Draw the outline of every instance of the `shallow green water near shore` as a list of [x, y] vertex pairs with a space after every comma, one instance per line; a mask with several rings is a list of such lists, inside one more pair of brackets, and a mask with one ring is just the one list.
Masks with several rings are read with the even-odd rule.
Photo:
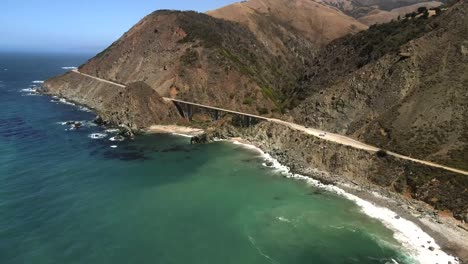
[[1, 105], [0, 122], [0, 264], [27, 263], [274, 263], [392, 263], [392, 259], [402, 263], [410, 263], [390, 231], [379, 222], [363, 214], [355, 204], [334, 194], [283, 177], [273, 170], [262, 165], [263, 159], [255, 152], [224, 142], [205, 145], [190, 145], [189, 139], [167, 135], [141, 136], [134, 141], [112, 142], [108, 140], [111, 135], [99, 140], [89, 138], [89, 134], [103, 131], [99, 127], [87, 126], [79, 130], [70, 130], [59, 122], [70, 120], [92, 120], [94, 114], [80, 110], [74, 106], [50, 102], [51, 98], [43, 96], [28, 96], [20, 90], [28, 87], [33, 80], [41, 80], [64, 71], [60, 66], [75, 66], [86, 58], [64, 56], [53, 59], [44, 56], [31, 58], [23, 57], [0, 60], [0, 68], [9, 68], [0, 74]]

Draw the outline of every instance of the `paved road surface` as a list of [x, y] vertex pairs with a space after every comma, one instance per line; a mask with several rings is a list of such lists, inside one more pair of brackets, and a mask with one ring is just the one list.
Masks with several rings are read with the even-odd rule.
[[[345, 136], [307, 127], [297, 124], [277, 119], [264, 117], [240, 112], [216, 107], [209, 106], [181, 100], [165, 97], [163, 97], [164, 100], [169, 101], [184, 103], [215, 110], [218, 110], [229, 113], [242, 115], [260, 119], [275, 123], [280, 124], [305, 133], [311, 135], [321, 138], [321, 139], [331, 141], [340, 144], [350, 146], [355, 148], [373, 152], [380, 150], [379, 148], [366, 144]], [[387, 154], [398, 158], [408, 160], [429, 166], [434, 167], [461, 174], [468, 175], [468, 171], [465, 171], [441, 165], [433, 162], [416, 159], [392, 152], [387, 152]], [[125, 85], [102, 79], [97, 77], [82, 73], [76, 69], [72, 72], [100, 81], [115, 85], [120, 87], [125, 88]]]
[[122, 88], [124, 88], [127, 86], [114, 82], [99, 78], [94, 76], [79, 72], [78, 69], [73, 69], [72, 72], [83, 75], [84, 76], [97, 80], [103, 82], [114, 85], [118, 86]]

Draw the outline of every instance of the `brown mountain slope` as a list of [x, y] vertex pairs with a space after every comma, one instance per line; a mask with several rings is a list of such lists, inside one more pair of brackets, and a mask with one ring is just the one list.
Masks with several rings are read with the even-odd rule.
[[[108, 48], [79, 68], [83, 73], [124, 84], [143, 81], [163, 96], [170, 96], [185, 100], [247, 112], [267, 114], [278, 109], [287, 91], [292, 89], [306, 59], [299, 54], [311, 52], [309, 43], [285, 31], [284, 35], [288, 38], [288, 48], [297, 50], [281, 56], [274, 56], [266, 46], [258, 40], [247, 28], [235, 23], [193, 12], [157, 11], [142, 20]], [[81, 94], [57, 87], [57, 83], [66, 83], [68, 88], [86, 83], [83, 76], [71, 77], [75, 72], [58, 78], [61, 82], [47, 81], [45, 86], [51, 93], [60, 91], [64, 96], [73, 100], [82, 101]], [[87, 91], [84, 88], [79, 90], [83, 93]], [[276, 36], [284, 36], [281, 32]], [[112, 97], [102, 99], [106, 101]], [[92, 106], [99, 110], [99, 106]]]
[[269, 48], [276, 49], [281, 48], [281, 41], [271, 37], [274, 33], [265, 28], [265, 23], [274, 23], [282, 26], [280, 30], [295, 32], [312, 42], [315, 46], [319, 46], [350, 33], [354, 33], [366, 29], [367, 27], [354, 19], [328, 6], [320, 4], [311, 0], [251, 0], [233, 4], [216, 10], [206, 12], [212, 16], [240, 23], [245, 25], [263, 42], [277, 44]]
[[384, 10], [375, 10], [369, 13], [369, 14], [358, 19], [361, 22], [367, 25], [371, 25], [381, 23], [386, 23], [392, 20], [396, 20], [400, 17], [404, 17], [408, 13], [416, 12], [420, 7], [425, 7], [429, 9], [432, 8], [438, 7], [442, 5], [442, 3], [437, 1], [426, 2], [418, 3], [406, 6], [393, 9], [388, 11]]
[[[319, 4], [307, 1], [296, 1], [289, 12], [284, 12], [284, 0], [249, 1], [258, 4], [256, 11], [248, 15], [249, 22], [258, 30], [253, 33], [245, 25], [194, 12], [157, 11], [145, 17], [113, 44], [83, 65], [78, 68], [83, 73], [124, 84], [142, 81], [146, 83], [160, 95], [175, 97], [179, 99], [251, 113], [268, 115], [282, 112], [285, 105], [289, 105], [289, 98], [312, 53], [316, 51], [320, 43], [365, 28], [358, 22], [328, 7], [321, 7], [313, 11], [318, 17], [304, 22], [306, 15], [304, 10], [310, 11]], [[72, 84], [66, 87], [81, 86], [79, 79], [85, 76], [71, 78], [71, 73], [58, 78], [61, 82], [46, 82], [45, 86], [50, 92], [59, 91], [69, 99], [82, 102], [84, 97], [77, 93], [61, 89], [53, 84], [62, 83]], [[316, 34], [318, 29], [322, 30], [323, 36], [319, 38]], [[273, 16], [269, 13], [268, 8], [278, 14]], [[313, 24], [320, 22], [320, 28]], [[79, 89], [83, 94], [86, 89]], [[300, 16], [295, 17], [296, 11]], [[99, 106], [92, 106], [99, 110]]]
[[344, 13], [357, 19], [364, 24], [370, 25], [389, 22], [393, 19], [397, 19], [399, 15], [402, 17], [406, 14], [416, 11], [418, 7], [425, 7], [430, 8], [437, 7], [443, 4], [442, 1], [400, 0], [316, 0], [316, 1], [333, 7], [343, 12]]
[[373, 27], [368, 31], [334, 42], [320, 52], [305, 76], [300, 94], [308, 98], [293, 112], [296, 119], [311, 126], [350, 135], [371, 144], [410, 156], [468, 170], [468, 3], [461, 2], [437, 17], [396, 22]]

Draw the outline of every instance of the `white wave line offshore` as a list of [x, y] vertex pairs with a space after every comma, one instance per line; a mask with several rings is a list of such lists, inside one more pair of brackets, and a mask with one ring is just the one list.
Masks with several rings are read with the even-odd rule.
[[251, 243], [257, 250], [260, 254], [261, 255], [270, 261], [271, 263], [276, 264], [280, 264], [280, 263], [269, 256], [262, 251], [256, 244], [254, 238], [249, 235], [249, 240]]

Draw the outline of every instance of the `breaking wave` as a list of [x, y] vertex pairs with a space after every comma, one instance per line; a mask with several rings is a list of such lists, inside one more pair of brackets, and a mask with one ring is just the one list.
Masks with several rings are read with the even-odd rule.
[[108, 136], [106, 135], [108, 134], [102, 133], [93, 133], [89, 135], [89, 138], [94, 139], [102, 139]]
[[[356, 196], [345, 191], [337, 186], [325, 185], [309, 177], [292, 173], [289, 167], [283, 165], [271, 156], [255, 146], [234, 141], [233, 143], [258, 152], [267, 162], [272, 164], [271, 168], [288, 178], [304, 182], [309, 185], [323, 189], [337, 194], [347, 199], [352, 201], [359, 206], [362, 212], [371, 217], [380, 221], [388, 228], [394, 231], [394, 238], [402, 244], [410, 256], [420, 263], [459, 263], [458, 259], [444, 252], [431, 236], [426, 233], [418, 226], [414, 223], [399, 216], [394, 212], [387, 208], [377, 206]], [[422, 247], [422, 245], [429, 245], [435, 250], [430, 250], [426, 247]]]

